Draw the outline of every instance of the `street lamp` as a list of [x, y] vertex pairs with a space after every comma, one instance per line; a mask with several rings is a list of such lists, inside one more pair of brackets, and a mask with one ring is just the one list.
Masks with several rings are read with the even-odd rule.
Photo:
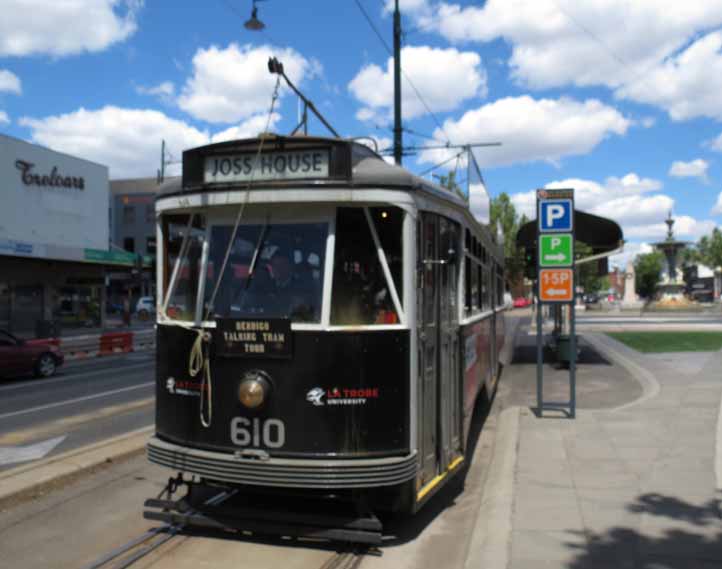
[[257, 8], [256, 3], [264, 0], [253, 0], [253, 4], [251, 18], [244, 23], [244, 27], [249, 30], [254, 31], [259, 31], [265, 29], [265, 24], [257, 18]]

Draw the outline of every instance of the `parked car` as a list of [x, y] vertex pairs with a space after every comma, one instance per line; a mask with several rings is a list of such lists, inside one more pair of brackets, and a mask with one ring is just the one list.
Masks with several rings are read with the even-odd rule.
[[151, 315], [155, 314], [156, 308], [156, 302], [154, 298], [149, 296], [139, 298], [137, 303], [135, 312], [140, 318], [145, 319]]
[[587, 293], [585, 294], [584, 295], [583, 300], [585, 304], [594, 304], [598, 303], [600, 299], [598, 294], [596, 293]]
[[530, 299], [522, 297], [521, 297], [514, 299], [513, 304], [514, 308], [523, 308], [528, 306], [532, 304], [532, 302]]
[[29, 374], [33, 374], [37, 377], [51, 377], [64, 362], [64, 356], [58, 347], [46, 340], [27, 340], [20, 339], [5, 331], [0, 330], [0, 377], [8, 377]]

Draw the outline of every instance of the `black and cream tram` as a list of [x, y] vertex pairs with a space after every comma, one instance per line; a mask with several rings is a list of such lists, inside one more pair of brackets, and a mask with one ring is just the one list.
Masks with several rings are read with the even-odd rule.
[[157, 403], [156, 433], [147, 446], [150, 460], [205, 482], [251, 492], [304, 492], [365, 501], [372, 509], [414, 512], [459, 470], [464, 461], [471, 414], [480, 392], [493, 390], [504, 335], [503, 300], [503, 255], [486, 227], [476, 222], [463, 198], [388, 163], [364, 145], [341, 139], [272, 136], [209, 145], [184, 152], [182, 181], [166, 184], [157, 199], [158, 237]]

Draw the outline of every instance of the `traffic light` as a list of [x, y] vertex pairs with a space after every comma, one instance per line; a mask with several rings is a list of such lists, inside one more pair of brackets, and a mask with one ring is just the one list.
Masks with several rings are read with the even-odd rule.
[[525, 253], [524, 276], [529, 279], [533, 280], [537, 278], [537, 251], [536, 247], [531, 247], [529, 248], [525, 248]]

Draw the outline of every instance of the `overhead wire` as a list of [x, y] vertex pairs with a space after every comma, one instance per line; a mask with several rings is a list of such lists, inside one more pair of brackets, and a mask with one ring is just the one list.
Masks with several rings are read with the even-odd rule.
[[[436, 125], [444, 135], [446, 141], [450, 143], [450, 139], [438, 118], [431, 110], [418, 89], [404, 70], [403, 71], [403, 63], [401, 66], [401, 73], [413, 90], [426, 111], [432, 118]], [[374, 32], [388, 53], [393, 57], [393, 51], [386, 42], [371, 19], [369, 15], [359, 0], [354, 0], [359, 9]]]

